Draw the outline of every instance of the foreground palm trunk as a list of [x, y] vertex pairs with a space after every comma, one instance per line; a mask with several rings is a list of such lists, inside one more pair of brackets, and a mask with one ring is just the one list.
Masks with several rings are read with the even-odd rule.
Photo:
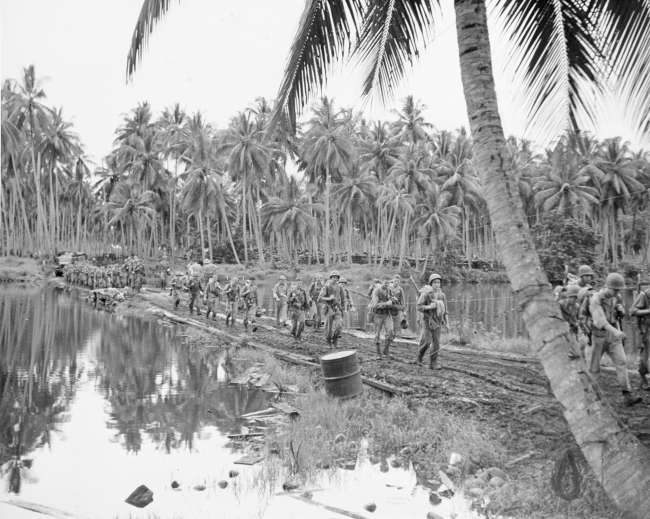
[[570, 337], [568, 325], [563, 321], [531, 239], [514, 179], [508, 175], [509, 168], [503, 131], [498, 109], [491, 63], [485, 0], [455, 0], [457, 34], [462, 78], [477, 164], [497, 241], [511, 284], [523, 310], [523, 318], [533, 342], [534, 349], [544, 368], [556, 397], [563, 407], [566, 420], [589, 465], [611, 499], [622, 509], [639, 518], [647, 517], [650, 509], [650, 453], [618, 419], [586, 372], [582, 362], [568, 360], [567, 354]]

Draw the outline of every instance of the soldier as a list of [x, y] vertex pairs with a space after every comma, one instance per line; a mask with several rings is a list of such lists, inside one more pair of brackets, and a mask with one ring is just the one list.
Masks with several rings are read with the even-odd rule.
[[644, 290], [639, 287], [639, 292], [633, 303], [630, 314], [637, 317], [637, 323], [640, 333], [639, 361], [638, 370], [641, 377], [641, 389], [650, 390], [650, 386], [646, 377], [649, 372], [650, 334], [650, 286]]
[[173, 304], [175, 309], [179, 307], [180, 301], [180, 291], [181, 285], [178, 276], [173, 276], [170, 287], [170, 291], [169, 295], [171, 296]]
[[340, 278], [339, 284], [343, 293], [343, 324], [345, 328], [350, 328], [350, 312], [354, 312], [354, 305], [347, 286], [348, 283], [346, 278]]
[[[579, 307], [577, 303], [577, 297], [580, 289], [577, 284], [571, 284], [566, 289], [564, 298], [560, 299], [560, 305], [562, 316], [569, 325], [570, 331], [573, 335], [576, 342], [578, 342], [578, 334], [579, 326], [578, 317]], [[581, 346], [580, 356], [574, 351], [569, 351], [569, 358], [575, 359], [581, 356], [584, 358], [584, 348]]]
[[382, 283], [377, 286], [373, 291], [370, 307], [371, 311], [374, 315], [373, 320], [376, 328], [375, 337], [375, 341], [377, 354], [381, 357], [382, 353], [380, 346], [382, 329], [384, 330], [385, 340], [383, 351], [383, 355], [388, 356], [390, 347], [394, 337], [393, 321], [392, 312], [397, 309], [392, 299], [388, 280], [386, 278]]
[[291, 323], [291, 334], [296, 340], [300, 340], [305, 324], [305, 312], [309, 310], [310, 306], [310, 302], [306, 292], [302, 286], [302, 285], [297, 282], [292, 282], [290, 288], [287, 301]]
[[441, 276], [434, 273], [429, 276], [429, 285], [425, 285], [421, 290], [416, 305], [417, 309], [421, 314], [421, 329], [419, 343], [419, 350], [417, 360], [418, 364], [422, 363], [425, 352], [429, 349], [430, 353], [430, 360], [429, 365], [430, 369], [440, 369], [438, 358], [440, 347], [440, 338], [441, 328], [447, 325], [447, 303], [445, 294], [441, 291]]
[[247, 280], [240, 295], [244, 306], [244, 315], [243, 322], [246, 332], [250, 321], [252, 330], [254, 333], [257, 328], [255, 322], [258, 300], [258, 292], [254, 277], [250, 276]]
[[206, 285], [205, 295], [206, 313], [206, 319], [209, 319], [211, 313], [213, 320], [216, 320], [216, 310], [215, 312], [217, 298], [219, 297], [220, 290], [220, 286], [215, 276], [211, 276]]
[[273, 297], [275, 301], [276, 309], [276, 324], [286, 326], [287, 302], [287, 293], [288, 289], [285, 276], [281, 275], [278, 282], [275, 285], [273, 289]]
[[160, 288], [161, 290], [165, 290], [167, 286], [167, 280], [169, 272], [169, 269], [164, 267], [165, 266], [161, 266], [159, 270], [159, 278]]
[[197, 275], [192, 275], [189, 282], [187, 287], [189, 292], [190, 297], [189, 304], [189, 309], [191, 316], [193, 313], [194, 306], [196, 303], [197, 316], [200, 315], [200, 308], [199, 303], [197, 300], [198, 296], [203, 292], [202, 287], [199, 279]]
[[625, 286], [624, 278], [619, 273], [611, 273], [607, 276], [605, 287], [591, 296], [589, 306], [593, 322], [592, 331], [592, 340], [593, 348], [589, 370], [595, 374], [599, 373], [601, 357], [606, 352], [615, 366], [618, 383], [622, 389], [625, 406], [631, 406], [640, 403], [642, 398], [632, 396], [627, 369], [627, 361], [622, 341], [626, 336], [619, 326], [619, 317], [625, 313], [619, 298], [620, 292]]
[[325, 310], [325, 323], [326, 341], [331, 346], [336, 347], [340, 336], [342, 323], [343, 293], [338, 283], [340, 276], [338, 271], [332, 271], [328, 280], [321, 290], [319, 295], [318, 302], [324, 304]]
[[391, 282], [389, 288], [392, 300], [393, 300], [396, 307], [391, 313], [393, 321], [393, 326], [394, 334], [397, 334], [398, 330], [407, 328], [408, 324], [404, 311], [405, 305], [405, 296], [404, 291], [401, 285], [401, 279], [398, 273], [396, 274]]
[[225, 289], [226, 303], [226, 325], [234, 326], [235, 324], [239, 301], [240, 293], [240, 289], [237, 277], [235, 275]]
[[314, 325], [317, 329], [321, 326], [322, 322], [322, 304], [318, 302], [318, 298], [323, 287], [323, 279], [321, 275], [317, 274], [310, 285], [308, 290], [308, 294], [311, 304], [313, 307], [313, 312]]

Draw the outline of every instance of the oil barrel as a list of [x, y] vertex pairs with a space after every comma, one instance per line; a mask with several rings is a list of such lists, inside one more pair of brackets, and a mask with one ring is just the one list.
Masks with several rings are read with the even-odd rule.
[[335, 397], [344, 398], [354, 397], [362, 393], [361, 371], [359, 365], [357, 354], [356, 350], [346, 350], [329, 353], [321, 357], [320, 361], [327, 394]]

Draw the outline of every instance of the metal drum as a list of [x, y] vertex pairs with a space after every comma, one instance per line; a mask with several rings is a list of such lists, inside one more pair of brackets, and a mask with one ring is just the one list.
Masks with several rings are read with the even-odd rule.
[[323, 356], [320, 359], [321, 366], [324, 379], [326, 392], [331, 396], [342, 398], [347, 398], [354, 397], [362, 393], [361, 371], [359, 365], [357, 354], [355, 350], [347, 350], [330, 353]]

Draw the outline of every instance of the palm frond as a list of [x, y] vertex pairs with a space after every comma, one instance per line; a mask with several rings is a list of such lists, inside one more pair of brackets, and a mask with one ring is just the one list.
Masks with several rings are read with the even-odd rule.
[[126, 78], [129, 79], [135, 71], [138, 63], [141, 61], [143, 52], [147, 47], [150, 34], [152, 33], [156, 25], [163, 17], [167, 12], [170, 6], [171, 0], [144, 0], [143, 4], [132, 35], [131, 44], [127, 58]]
[[440, 0], [391, 0], [383, 2], [369, 2], [363, 17], [364, 22], [355, 52], [361, 59], [369, 61], [369, 69], [363, 87], [365, 97], [378, 87], [381, 100], [385, 101], [393, 94], [398, 83], [405, 74], [406, 67], [412, 65], [419, 54], [418, 47], [425, 46], [430, 36], [430, 29], [434, 22], [434, 15]]
[[321, 89], [325, 83], [327, 73], [332, 63], [345, 55], [356, 36], [359, 16], [362, 9], [363, 0], [307, 0], [290, 53], [284, 75], [278, 94], [273, 114], [268, 127], [267, 135], [271, 133], [282, 117], [284, 111], [287, 115], [290, 126], [295, 129], [297, 116], [315, 90]]

